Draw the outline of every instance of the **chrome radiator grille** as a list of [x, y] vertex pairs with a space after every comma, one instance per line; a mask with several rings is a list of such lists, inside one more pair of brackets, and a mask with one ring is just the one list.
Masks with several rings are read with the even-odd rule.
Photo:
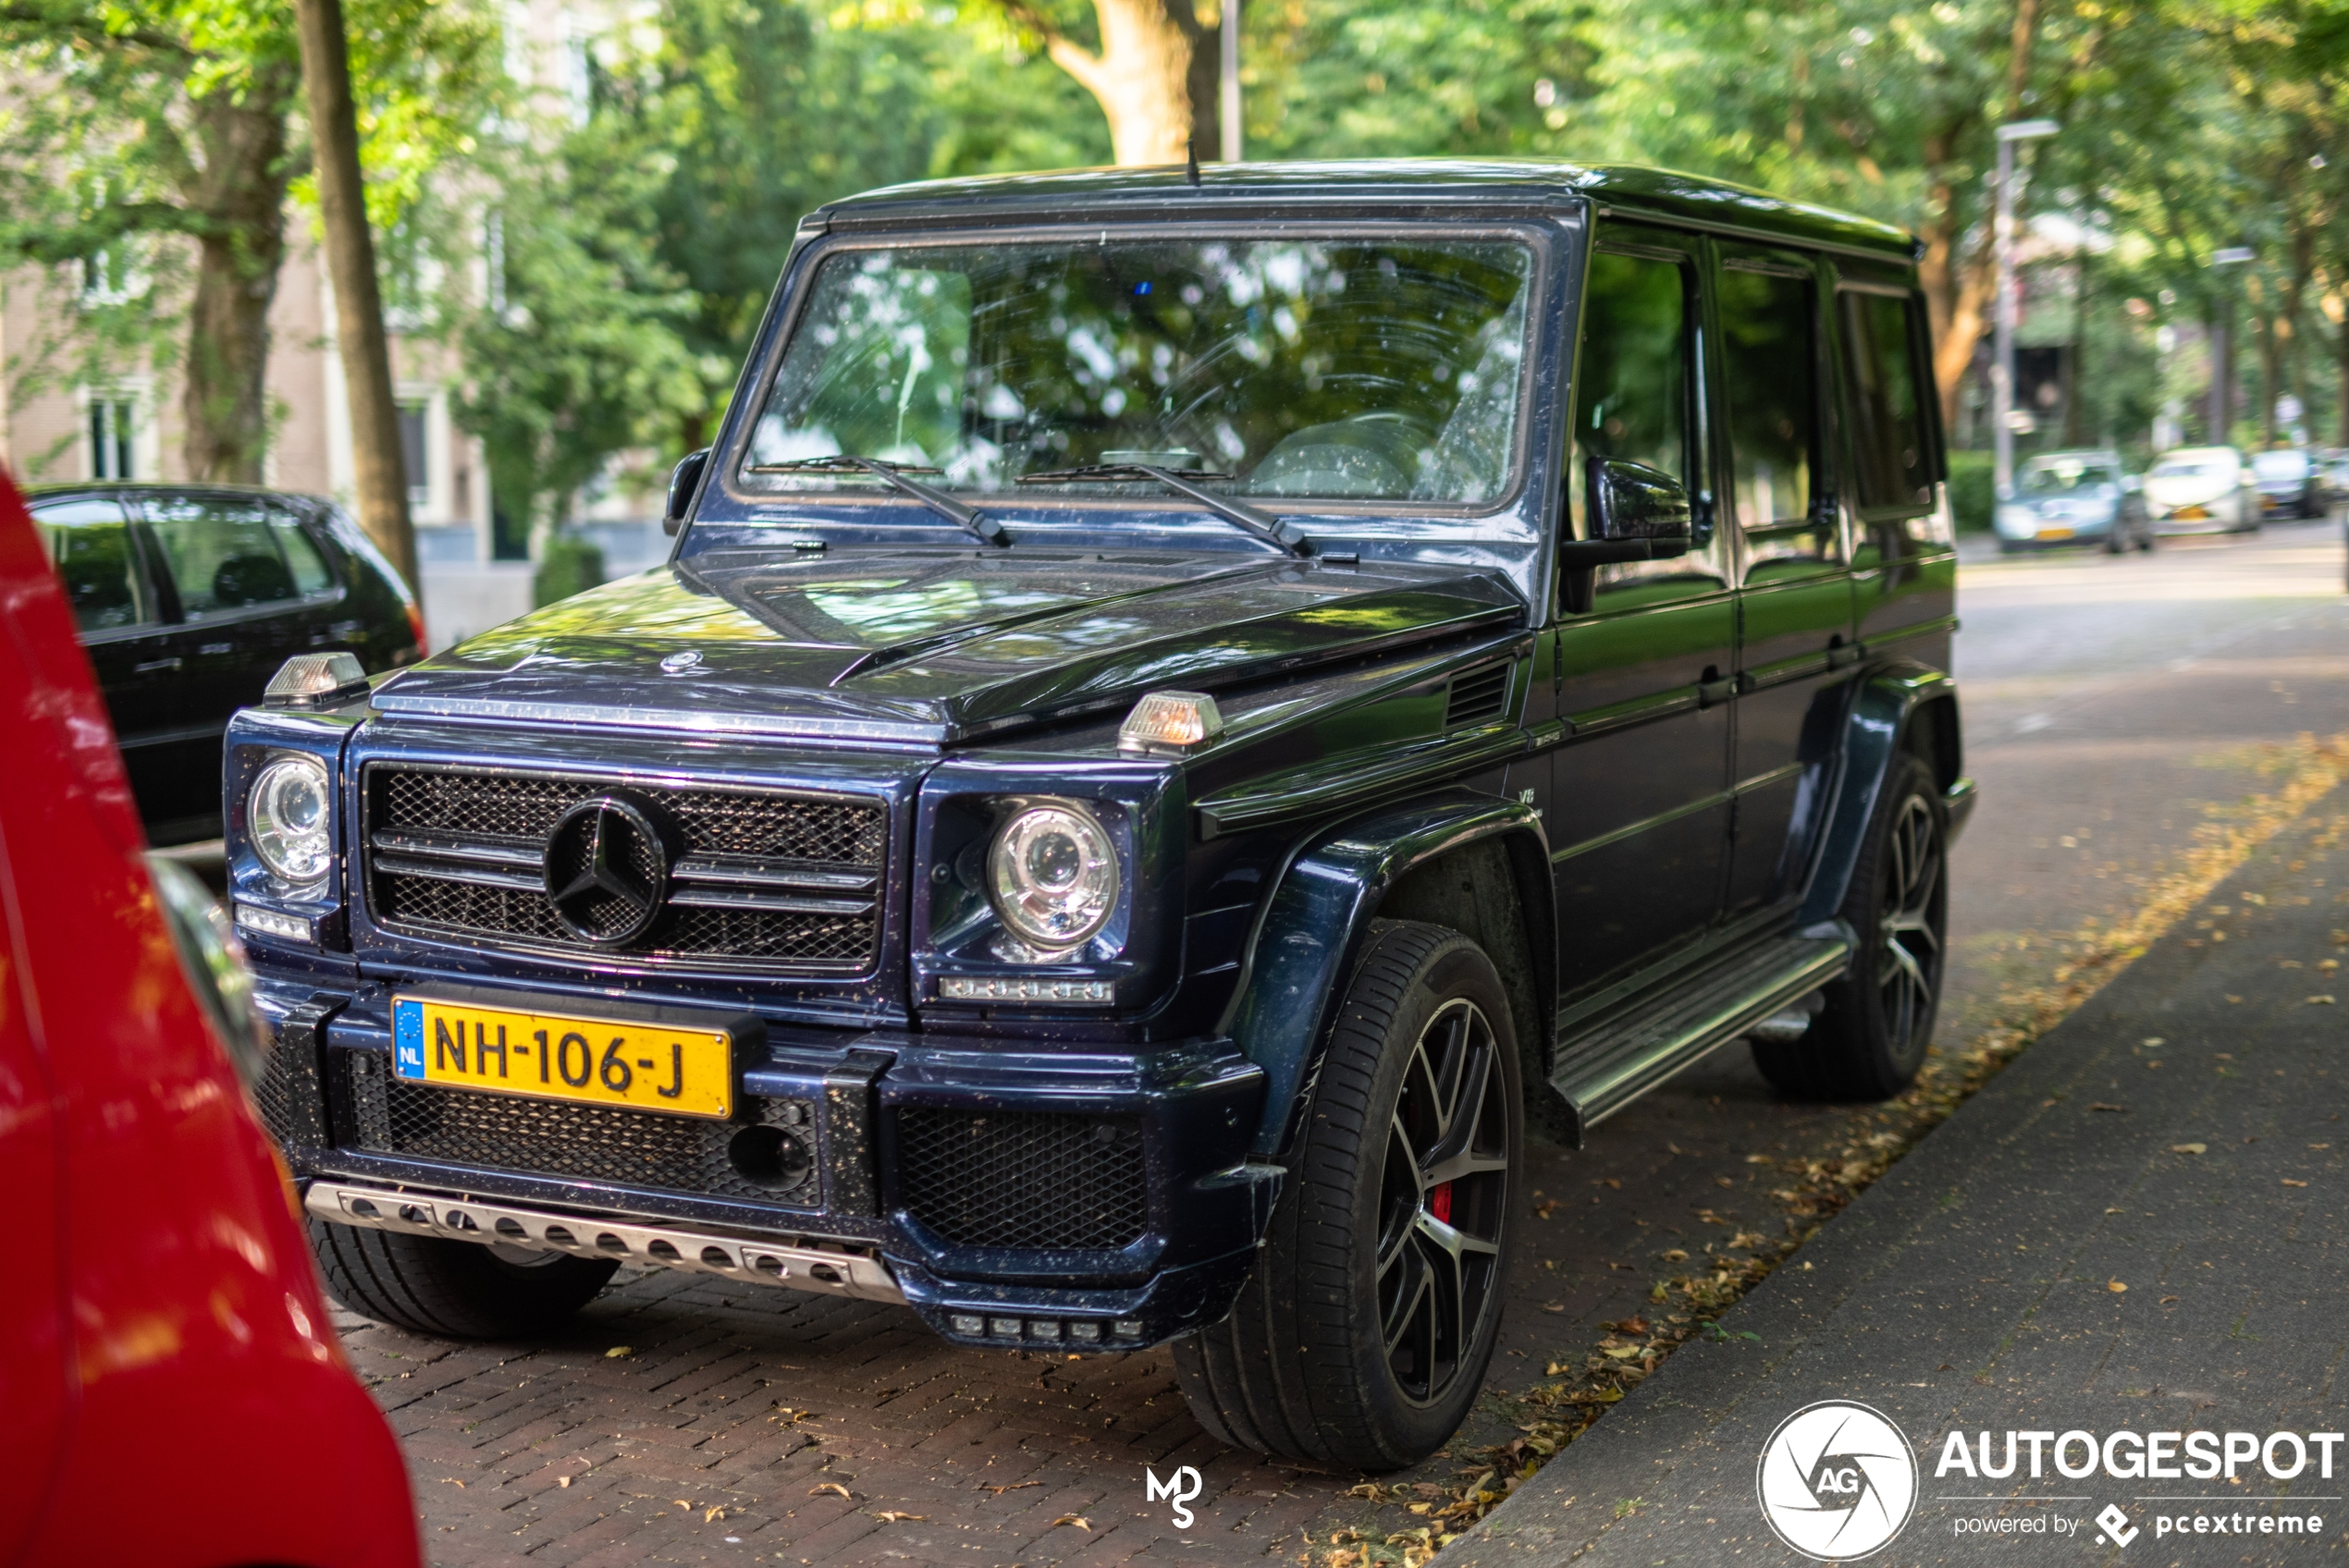
[[[364, 772], [365, 885], [374, 921], [389, 931], [588, 956], [604, 955], [775, 973], [852, 974], [869, 971], [876, 961], [888, 830], [885, 807], [877, 800], [560, 775], [377, 765]], [[594, 940], [599, 917], [592, 901], [584, 900], [567, 924], [547, 895], [548, 838], [580, 802], [622, 794], [658, 832], [666, 874], [654, 878], [658, 908], [639, 936], [621, 943]], [[645, 866], [621, 867], [641, 879]]]

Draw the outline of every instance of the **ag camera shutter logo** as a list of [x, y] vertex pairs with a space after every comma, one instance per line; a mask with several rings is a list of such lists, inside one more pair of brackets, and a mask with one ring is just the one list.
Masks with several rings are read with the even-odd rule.
[[1917, 1499], [1919, 1472], [1912, 1446], [1894, 1422], [1871, 1407], [1851, 1402], [1827, 1401], [1806, 1406], [1782, 1421], [1765, 1445], [1757, 1467], [1757, 1498], [1765, 1520], [1781, 1541], [1798, 1553], [1819, 1562], [1840, 1562], [1866, 1557], [1891, 1542], [1910, 1520]]

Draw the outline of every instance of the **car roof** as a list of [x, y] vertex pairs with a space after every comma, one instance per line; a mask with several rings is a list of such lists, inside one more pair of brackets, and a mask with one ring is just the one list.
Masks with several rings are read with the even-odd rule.
[[2207, 446], [2173, 448], [2158, 455], [2155, 460], [2160, 462], [2179, 459], [2198, 459], [2226, 457], [2240, 459], [2241, 455], [2234, 447], [2227, 446]]
[[2119, 452], [2110, 448], [2067, 448], [2035, 454], [2028, 460], [2032, 464], [2066, 462], [2119, 461]]
[[1022, 216], [1041, 221], [1151, 215], [1272, 205], [1291, 217], [1302, 210], [1359, 216], [1365, 209], [1462, 205], [1526, 206], [1588, 199], [1607, 213], [1639, 214], [1720, 230], [1754, 233], [1913, 259], [1915, 243], [1909, 232], [1888, 224], [1703, 177], [1641, 165], [1530, 159], [1412, 158], [1407, 159], [1201, 165], [1195, 186], [1184, 167], [1101, 168], [922, 181], [879, 189], [829, 204], [814, 215], [827, 226], [876, 227]]
[[92, 495], [109, 494], [137, 496], [207, 495], [240, 495], [294, 502], [312, 508], [326, 508], [333, 503], [326, 497], [314, 494], [222, 482], [180, 482], [122, 480], [56, 481], [26, 487], [22, 493], [28, 503], [60, 495]]

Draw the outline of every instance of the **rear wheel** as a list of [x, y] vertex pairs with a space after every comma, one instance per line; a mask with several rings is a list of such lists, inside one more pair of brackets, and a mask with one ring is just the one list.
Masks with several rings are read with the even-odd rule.
[[1753, 1052], [1763, 1073], [1782, 1091], [1807, 1098], [1865, 1101], [1886, 1099], [1906, 1088], [1921, 1068], [1937, 1010], [1947, 928], [1947, 812], [1932, 772], [1916, 757], [1903, 754], [1891, 769], [1841, 913], [1860, 939], [1848, 973], [1824, 991], [1825, 1007], [1805, 1034], [1791, 1042], [1755, 1042]]
[[1189, 1405], [1209, 1432], [1233, 1445], [1343, 1467], [1384, 1471], [1420, 1460], [1451, 1435], [1474, 1403], [1498, 1337], [1523, 1139], [1517, 1044], [1500, 978], [1484, 952], [1462, 935], [1429, 924], [1379, 922], [1347, 992], [1313, 1093], [1308, 1127], [1252, 1274], [1228, 1319], [1174, 1342], [1174, 1362]]
[[351, 1311], [423, 1334], [455, 1339], [499, 1339], [531, 1335], [551, 1329], [596, 1295], [618, 1268], [617, 1262], [350, 1226], [313, 1219], [308, 1222], [311, 1243], [328, 1292]]

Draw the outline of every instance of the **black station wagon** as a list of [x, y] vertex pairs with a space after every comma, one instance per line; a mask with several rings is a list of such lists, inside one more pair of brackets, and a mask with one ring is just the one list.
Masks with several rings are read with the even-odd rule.
[[828, 206], [805, 223], [715, 446], [677, 470], [672, 557], [370, 684], [345, 658], [297, 659], [232, 729], [226, 766], [231, 890], [277, 1036], [262, 1107], [301, 1183], [329, 1285], [355, 1309], [434, 1334], [510, 1335], [576, 1310], [624, 1260], [907, 1305], [958, 1343], [1083, 1353], [1170, 1344], [1199, 1418], [1235, 1444], [1373, 1469], [1425, 1455], [1465, 1415], [1494, 1350], [1529, 1135], [1573, 1140], [1687, 1063], [1740, 1038], [1790, 1094], [1865, 1100], [1897, 1092], [1921, 1064], [1942, 977], [1948, 844], [1972, 802], [1949, 663], [1954, 569], [1925, 324], [1906, 234], [1736, 188], [1640, 169], [1433, 162], [1078, 174], [903, 187]]

